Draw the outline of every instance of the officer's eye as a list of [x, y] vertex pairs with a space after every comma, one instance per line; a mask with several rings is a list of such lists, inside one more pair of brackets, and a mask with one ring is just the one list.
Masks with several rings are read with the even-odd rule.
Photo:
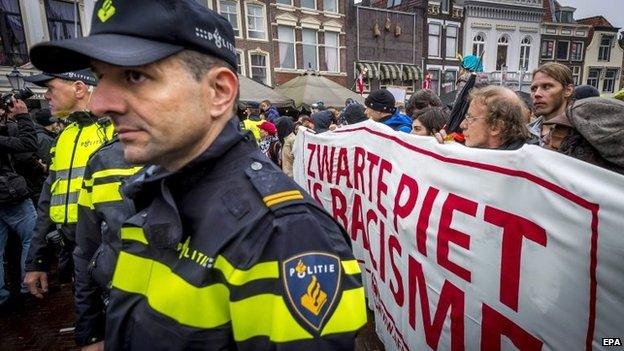
[[133, 84], [141, 83], [147, 79], [146, 75], [138, 71], [132, 70], [128, 70], [127, 72], [126, 70], [126, 75], [127, 81]]

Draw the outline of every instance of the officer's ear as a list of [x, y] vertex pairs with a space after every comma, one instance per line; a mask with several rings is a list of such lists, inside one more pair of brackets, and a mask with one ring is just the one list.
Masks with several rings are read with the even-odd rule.
[[239, 84], [237, 75], [233, 71], [226, 67], [222, 66], [214, 66], [203, 78], [200, 84], [204, 85], [204, 97], [210, 106], [207, 112], [210, 114], [211, 119], [218, 119], [224, 117], [227, 121], [232, 115], [233, 105], [235, 105], [239, 90]]
[[89, 92], [89, 85], [88, 85], [81, 81], [76, 81], [71, 85], [73, 85], [75, 96], [78, 99], [82, 99], [88, 96]]

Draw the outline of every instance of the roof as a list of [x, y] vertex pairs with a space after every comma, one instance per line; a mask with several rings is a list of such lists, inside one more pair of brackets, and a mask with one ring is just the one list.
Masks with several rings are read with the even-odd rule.
[[589, 25], [592, 27], [590, 31], [588, 36], [590, 40], [593, 40], [593, 36], [594, 32], [597, 28], [606, 29], [614, 29], [616, 33], [620, 29], [615, 27], [607, 20], [607, 19], [600, 15], [598, 16], [594, 16], [581, 19], [577, 20], [577, 23]]

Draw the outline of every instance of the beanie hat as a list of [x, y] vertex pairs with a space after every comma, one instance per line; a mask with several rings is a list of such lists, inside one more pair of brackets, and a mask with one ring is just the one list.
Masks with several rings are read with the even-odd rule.
[[260, 124], [259, 125], [258, 127], [266, 132], [270, 135], [272, 136], [276, 135], [277, 131], [277, 130], [274, 124], [270, 122], [266, 121], [265, 121]]
[[595, 97], [578, 100], [572, 106], [568, 108], [567, 115], [572, 125], [599, 153], [603, 158], [621, 167], [624, 167], [624, 102], [618, 100]]
[[387, 89], [382, 89], [371, 92], [365, 100], [365, 105], [373, 110], [381, 112], [394, 113], [395, 109], [395, 99], [393, 95]]
[[365, 107], [357, 103], [354, 103], [349, 105], [342, 111], [344, 118], [348, 124], [354, 124], [363, 121], [367, 120], [365, 113]]
[[590, 85], [580, 85], [574, 88], [573, 98], [576, 100], [579, 100], [591, 97], [598, 97], [600, 96], [600, 92], [594, 87]]

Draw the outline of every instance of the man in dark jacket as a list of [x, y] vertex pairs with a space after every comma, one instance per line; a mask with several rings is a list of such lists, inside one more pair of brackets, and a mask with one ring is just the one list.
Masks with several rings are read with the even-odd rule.
[[365, 100], [366, 111], [365, 111], [368, 118], [380, 123], [382, 123], [397, 131], [401, 131], [407, 133], [411, 133], [411, 119], [399, 111], [395, 106], [395, 98], [387, 89], [380, 89], [370, 93], [368, 97]]
[[[298, 186], [261, 153], [247, 135], [242, 133], [234, 113], [239, 89], [233, 29], [227, 20], [193, 0], [136, 0], [97, 2], [89, 37], [39, 44], [31, 49], [31, 62], [40, 69], [61, 71], [91, 65], [101, 79], [91, 102], [93, 112], [113, 118], [127, 163], [148, 164], [122, 187], [137, 212], [123, 223], [120, 233], [122, 244], [112, 281], [111, 299], [107, 310], [106, 349], [243, 350], [353, 350], [356, 331], [366, 323], [365, 303], [359, 266], [352, 254], [345, 231]], [[49, 60], [52, 51], [57, 59]]]
[[[20, 238], [22, 246], [22, 253], [20, 257], [22, 280], [24, 275], [24, 265], [30, 245], [31, 234], [36, 222], [36, 214], [33, 204], [29, 197], [30, 193], [24, 178], [15, 171], [13, 164], [13, 154], [35, 151], [37, 146], [34, 125], [28, 113], [26, 106], [23, 101], [13, 99], [11, 106], [8, 106], [8, 111], [2, 111], [3, 117], [16, 122], [17, 126], [15, 136], [5, 128], [0, 129], [0, 310], [8, 307], [9, 292], [4, 288], [4, 254], [9, 231], [15, 232]], [[27, 292], [23, 286], [22, 291]]]
[[49, 168], [51, 161], [50, 151], [58, 134], [60, 127], [58, 120], [52, 116], [50, 109], [42, 109], [33, 114], [36, 122], [35, 126], [37, 133], [38, 149], [36, 154], [45, 166]]
[[270, 101], [268, 100], [263, 100], [260, 105], [260, 109], [266, 120], [274, 124], [275, 124], [276, 120], [280, 117], [280, 115], [276, 107], [272, 105]]

